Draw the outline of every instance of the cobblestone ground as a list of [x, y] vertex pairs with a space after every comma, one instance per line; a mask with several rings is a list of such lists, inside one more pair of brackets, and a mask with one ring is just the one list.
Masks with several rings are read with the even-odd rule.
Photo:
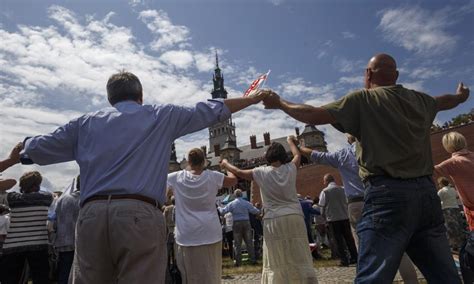
[[[355, 267], [327, 267], [323, 268], [318, 268], [317, 271], [318, 279], [320, 284], [332, 284], [349, 283], [353, 283], [355, 276]], [[240, 275], [227, 276], [227, 278], [223, 278], [221, 283], [230, 284], [260, 284], [261, 274], [244, 274]], [[403, 283], [398, 272], [394, 283]], [[419, 279], [423, 279], [422, 275], [418, 272]]]

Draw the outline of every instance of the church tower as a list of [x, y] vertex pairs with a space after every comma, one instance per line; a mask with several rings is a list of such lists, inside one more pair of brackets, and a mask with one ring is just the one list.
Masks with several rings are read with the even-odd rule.
[[[223, 149], [228, 139], [232, 141], [236, 141], [235, 129], [235, 125], [232, 121], [232, 117], [227, 120], [222, 122], [220, 122], [210, 127], [209, 128], [209, 153], [215, 153], [215, 156], [220, 156], [220, 150]], [[228, 94], [224, 86], [224, 76], [219, 67], [218, 56], [216, 51], [216, 67], [214, 71], [213, 78], [213, 90], [211, 91], [212, 99], [226, 99]]]

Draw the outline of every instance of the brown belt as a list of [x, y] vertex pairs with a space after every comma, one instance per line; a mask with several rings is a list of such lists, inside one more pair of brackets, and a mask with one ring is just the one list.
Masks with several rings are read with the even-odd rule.
[[160, 209], [161, 211], [161, 206], [159, 202], [158, 201], [148, 197], [142, 195], [132, 194], [120, 194], [118, 195], [95, 195], [88, 198], [84, 201], [82, 207], [86, 204], [92, 201], [103, 200], [129, 199], [138, 200], [139, 200], [150, 204]]

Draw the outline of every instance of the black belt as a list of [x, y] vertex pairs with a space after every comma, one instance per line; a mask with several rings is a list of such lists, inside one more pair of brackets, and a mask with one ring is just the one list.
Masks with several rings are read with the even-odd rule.
[[354, 197], [347, 197], [347, 200], [348, 204], [351, 203], [358, 202], [362, 202], [364, 201], [364, 197], [362, 196], [358, 196]]
[[120, 194], [118, 195], [95, 195], [88, 198], [84, 201], [82, 207], [86, 205], [88, 202], [102, 200], [111, 200], [124, 199], [128, 199], [139, 200], [150, 204], [160, 209], [161, 211], [161, 206], [159, 202], [158, 201], [148, 197], [142, 195], [132, 194]]

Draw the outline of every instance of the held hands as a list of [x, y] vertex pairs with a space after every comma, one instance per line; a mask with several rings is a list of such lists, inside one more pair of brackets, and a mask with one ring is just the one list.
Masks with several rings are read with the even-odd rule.
[[470, 92], [469, 88], [467, 87], [461, 82], [458, 86], [456, 91], [456, 95], [460, 98], [462, 102], [466, 101], [468, 99]]
[[252, 100], [254, 104], [258, 103], [263, 100], [271, 94], [271, 90], [267, 89], [262, 89], [254, 91], [248, 95], [248, 98], [252, 99]]
[[277, 109], [281, 108], [281, 101], [280, 96], [276, 93], [270, 90], [269, 89], [270, 93], [267, 97], [264, 98], [263, 103], [265, 107], [265, 109]]
[[280, 96], [276, 93], [270, 89], [262, 89], [254, 91], [249, 95], [248, 94], [248, 98], [252, 99], [252, 100], [254, 104], [258, 103], [262, 100], [265, 107], [265, 109], [279, 109], [281, 105], [281, 103]]
[[229, 164], [227, 159], [223, 159], [220, 163], [220, 166], [222, 170], [225, 170], [228, 164]]

